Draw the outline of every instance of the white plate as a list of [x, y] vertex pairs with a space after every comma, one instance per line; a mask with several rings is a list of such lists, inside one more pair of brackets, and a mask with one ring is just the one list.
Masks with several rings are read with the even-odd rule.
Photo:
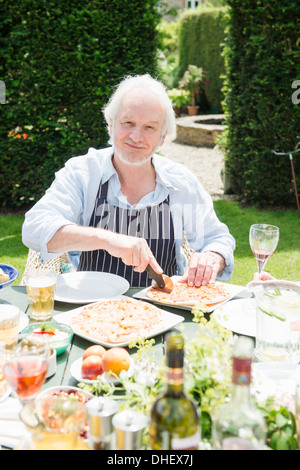
[[8, 386], [7, 385], [7, 390], [5, 392], [0, 398], [0, 403], [7, 399], [8, 398], [12, 392], [12, 389]]
[[[163, 327], [160, 329], [149, 333], [145, 338], [151, 338], [164, 332], [174, 327], [180, 323], [184, 321], [184, 317], [162, 310]], [[74, 331], [74, 333], [83, 338], [94, 343], [95, 344], [99, 344], [107, 348], [116, 347], [116, 346], [121, 347], [127, 346], [130, 342], [113, 343], [102, 341], [81, 333]], [[55, 315], [55, 321], [67, 324], [71, 326], [71, 321], [73, 316], [80, 312], [84, 307], [80, 307], [60, 314]]]
[[[81, 357], [73, 362], [70, 368], [70, 372], [74, 379], [78, 381], [78, 382], [91, 383], [97, 382], [99, 380], [95, 379], [91, 380], [83, 378], [81, 373], [82, 359]], [[118, 378], [110, 375], [106, 373], [105, 373], [101, 375], [101, 382], [115, 383], [119, 382]], [[130, 358], [130, 366], [127, 372], [127, 373], [129, 377], [131, 376], [133, 372], [134, 364], [132, 358]]]
[[81, 304], [95, 302], [104, 298], [111, 298], [123, 294], [128, 290], [130, 286], [127, 280], [114, 274], [101, 272], [79, 271], [81, 272], [71, 272], [59, 275], [57, 281], [55, 300], [70, 303]]
[[22, 331], [29, 323], [29, 318], [24, 312], [20, 312], [19, 325], [19, 331]]
[[255, 299], [248, 298], [246, 299], [235, 299], [217, 308], [214, 312], [214, 316], [218, 323], [224, 327], [236, 333], [248, 336], [256, 337], [256, 304]]
[[[217, 281], [216, 284], [220, 284], [225, 286], [229, 290], [231, 294], [229, 298], [222, 302], [217, 303], [211, 306], [207, 307], [207, 312], [212, 312], [218, 307], [224, 304], [234, 297], [239, 294], [246, 289], [244, 286], [239, 286], [237, 285], [224, 283]], [[133, 297], [142, 300], [146, 300], [154, 303], [158, 305], [162, 305], [191, 311], [194, 307], [190, 306], [177, 304], [173, 305], [155, 301], [147, 297], [147, 292], [150, 288], [148, 287], [144, 289], [133, 295]], [[181, 277], [179, 276], [172, 276], [171, 278], [175, 283]]]

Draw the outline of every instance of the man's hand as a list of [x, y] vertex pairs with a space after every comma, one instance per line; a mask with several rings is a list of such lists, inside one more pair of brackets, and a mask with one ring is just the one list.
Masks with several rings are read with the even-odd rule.
[[203, 253], [195, 253], [191, 256], [188, 268], [183, 276], [179, 282], [186, 282], [190, 286], [194, 286], [198, 287], [202, 285], [206, 285], [215, 281], [218, 273], [224, 269], [225, 265], [225, 261], [223, 256], [218, 253], [208, 251]]
[[104, 229], [92, 227], [84, 227], [76, 225], [65, 225], [59, 229], [48, 243], [48, 248], [49, 252], [53, 252], [82, 251], [91, 251], [99, 249], [104, 249], [113, 256], [120, 258], [126, 265], [133, 266], [135, 271], [140, 272], [144, 272], [149, 263], [157, 273], [162, 274], [163, 271], [157, 262], [146, 240], [142, 238], [134, 237], [113, 232]]
[[122, 259], [125, 265], [134, 266], [134, 271], [139, 272], [144, 272], [149, 263], [157, 273], [162, 274], [163, 271], [157, 262], [146, 240], [142, 238], [134, 237], [110, 232], [106, 249], [111, 255]]

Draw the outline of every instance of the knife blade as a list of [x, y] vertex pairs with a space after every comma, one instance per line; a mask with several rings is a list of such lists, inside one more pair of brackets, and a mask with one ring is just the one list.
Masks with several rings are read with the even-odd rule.
[[148, 267], [147, 265], [146, 270], [151, 278], [152, 279], [156, 282], [159, 287], [159, 288], [163, 289], [165, 286], [165, 282], [163, 278], [162, 274], [158, 274], [148, 263]]

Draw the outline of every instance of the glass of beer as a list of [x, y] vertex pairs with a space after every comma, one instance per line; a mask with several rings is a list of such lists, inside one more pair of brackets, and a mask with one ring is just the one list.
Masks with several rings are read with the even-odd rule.
[[53, 319], [54, 299], [56, 288], [57, 274], [55, 271], [46, 269], [33, 269], [28, 272], [25, 277], [26, 287], [30, 309], [30, 319], [36, 322], [43, 322]]

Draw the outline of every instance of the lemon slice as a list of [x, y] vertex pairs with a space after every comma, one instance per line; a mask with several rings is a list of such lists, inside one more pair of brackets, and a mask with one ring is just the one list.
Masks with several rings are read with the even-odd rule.
[[300, 300], [298, 296], [296, 297], [281, 297], [280, 300], [283, 304], [287, 305], [290, 308], [300, 308]]

